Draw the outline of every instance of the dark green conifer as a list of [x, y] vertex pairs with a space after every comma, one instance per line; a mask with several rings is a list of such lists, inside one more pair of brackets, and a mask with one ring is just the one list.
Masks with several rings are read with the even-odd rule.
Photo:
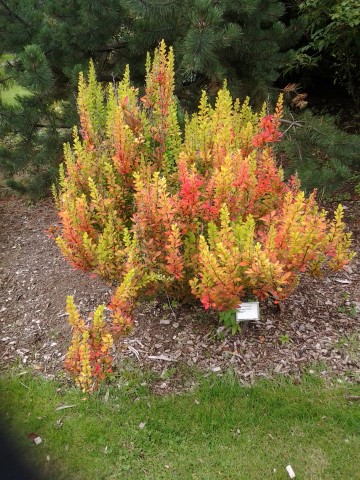
[[69, 139], [72, 125], [77, 121], [75, 97], [79, 71], [87, 69], [90, 57], [98, 63], [100, 72], [106, 72], [108, 56], [111, 52], [123, 48], [123, 43], [119, 39], [119, 26], [125, 23], [120, 3], [116, 0], [99, 1], [83, 0], [57, 2], [48, 0], [0, 0], [0, 50], [12, 55], [3, 62], [0, 69], [4, 80], [1, 89], [14, 82], [27, 90], [29, 94], [18, 96], [16, 102], [10, 105], [0, 103], [0, 165], [8, 178], [10, 186], [21, 191], [27, 191], [37, 196], [46, 193], [50, 184], [56, 178], [59, 163], [62, 159], [63, 142]]
[[316, 116], [308, 110], [296, 116], [296, 120], [290, 128], [291, 123], [286, 125], [287, 133], [277, 147], [286, 159], [284, 165], [287, 176], [297, 173], [300, 179], [303, 189], [310, 193], [316, 187], [321, 195], [328, 195], [338, 190], [355, 175], [359, 173], [360, 159], [360, 136], [341, 131], [336, 125], [334, 117], [327, 115]]

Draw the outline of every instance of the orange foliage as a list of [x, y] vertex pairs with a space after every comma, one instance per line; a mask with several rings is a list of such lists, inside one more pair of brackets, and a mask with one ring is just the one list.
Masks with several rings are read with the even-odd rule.
[[[110, 303], [113, 325], [111, 334], [125, 333], [131, 323], [132, 309], [139, 294], [166, 288], [174, 296], [193, 294], [207, 308], [226, 310], [236, 307], [244, 296], [255, 293], [260, 299], [270, 297], [277, 302], [287, 298], [295, 288], [303, 271], [318, 275], [324, 267], [340, 269], [354, 256], [350, 251], [350, 234], [345, 232], [342, 207], [338, 207], [333, 221], [327, 220], [325, 212], [318, 207], [314, 193], [306, 198], [295, 177], [286, 183], [274, 156], [273, 143], [281, 140], [280, 124], [283, 98], [279, 98], [274, 114], [265, 115], [266, 105], [259, 114], [252, 112], [248, 102], [233, 101], [225, 85], [219, 92], [213, 108], [203, 92], [198, 113], [187, 119], [183, 137], [177, 120], [177, 106], [174, 94], [173, 54], [162, 42], [152, 61], [148, 58], [145, 96], [139, 99], [137, 90], [131, 86], [128, 68], [121, 83], [106, 89], [96, 81], [94, 66], [90, 67], [89, 79], [80, 78], [78, 107], [81, 121], [81, 136], [74, 130], [74, 147], [65, 146], [66, 170], [61, 173], [60, 188], [56, 198], [63, 229], [56, 240], [63, 253], [75, 267], [93, 271], [119, 284]], [[99, 351], [99, 344], [93, 343], [91, 330], [86, 340], [81, 326], [76, 328], [83, 336], [74, 338], [81, 346], [81, 351], [75, 346], [67, 364], [70, 370], [84, 369], [94, 375], [92, 349]]]

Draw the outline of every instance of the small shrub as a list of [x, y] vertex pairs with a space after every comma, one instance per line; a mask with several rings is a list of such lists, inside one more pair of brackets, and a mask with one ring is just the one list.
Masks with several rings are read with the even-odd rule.
[[234, 335], [238, 332], [242, 330], [239, 324], [236, 320], [236, 310], [227, 310], [225, 311], [220, 311], [219, 314], [219, 318], [220, 322], [231, 331], [232, 335]]
[[269, 115], [265, 104], [260, 113], [254, 113], [247, 102], [233, 101], [225, 85], [219, 92], [213, 108], [203, 92], [198, 113], [187, 119], [183, 136], [178, 125], [176, 100], [173, 95], [174, 79], [172, 50], [167, 51], [163, 42], [151, 60], [147, 58], [146, 94], [140, 99], [137, 90], [131, 86], [128, 69], [119, 85], [104, 87], [96, 81], [94, 69], [91, 65], [88, 81], [80, 77], [78, 103], [81, 126], [80, 133], [74, 128], [74, 144], [65, 146], [66, 165], [61, 170], [60, 187], [56, 201], [63, 228], [56, 240], [65, 257], [77, 268], [94, 272], [118, 284], [109, 307], [112, 312], [112, 332], [122, 334], [130, 325], [133, 306], [139, 296], [166, 289], [169, 296], [174, 300], [192, 296], [200, 300], [204, 307], [225, 311], [236, 308], [243, 297], [254, 294], [261, 299], [270, 297], [277, 302], [288, 297], [297, 284], [301, 272], [319, 274], [323, 265], [338, 270], [351, 259], [349, 233], [344, 233], [343, 212], [339, 205], [332, 222], [326, 219], [326, 213], [317, 206], [314, 193], [306, 198], [295, 177], [284, 183], [283, 172], [277, 167], [272, 145], [280, 139], [279, 122], [282, 115], [282, 101], [280, 97], [274, 113]]
[[75, 383], [85, 392], [90, 392], [97, 389], [101, 381], [106, 379], [112, 372], [112, 357], [110, 351], [113, 344], [112, 328], [106, 322], [104, 316], [104, 305], [98, 306], [93, 316], [93, 320], [91, 325], [86, 325], [83, 319], [81, 319], [74, 303], [73, 297], [69, 296], [67, 299], [67, 306], [66, 310], [69, 315], [69, 322], [73, 329], [73, 334], [72, 343], [69, 349], [65, 362], [65, 366], [75, 379]]

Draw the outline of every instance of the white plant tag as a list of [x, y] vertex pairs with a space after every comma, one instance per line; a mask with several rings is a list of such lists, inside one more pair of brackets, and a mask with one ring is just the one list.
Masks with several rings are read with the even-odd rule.
[[236, 322], [255, 320], [259, 320], [260, 318], [259, 306], [259, 302], [243, 302], [236, 311]]

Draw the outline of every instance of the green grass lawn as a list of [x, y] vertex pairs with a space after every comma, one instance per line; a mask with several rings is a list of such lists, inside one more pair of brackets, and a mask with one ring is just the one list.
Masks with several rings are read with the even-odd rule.
[[4, 104], [9, 105], [13, 104], [16, 100], [16, 96], [19, 95], [25, 95], [29, 94], [29, 91], [22, 87], [18, 85], [14, 84], [12, 87], [6, 90], [1, 91], [0, 94], [1, 100]]
[[[360, 478], [360, 402], [350, 402], [345, 395], [360, 395], [360, 387], [341, 384], [326, 386], [317, 378], [307, 375], [299, 386], [287, 379], [260, 382], [252, 387], [242, 387], [230, 376], [204, 379], [197, 390], [191, 393], [161, 397], [149, 393], [143, 377], [136, 375], [111, 388], [109, 398], [105, 402], [104, 392], [85, 400], [84, 395], [74, 389], [57, 389], [57, 384], [30, 377], [14, 375], [0, 379], [0, 401], [3, 416], [16, 434], [21, 452], [31, 458], [41, 470], [49, 474], [55, 471], [55, 478], [74, 479], [204, 479], [288, 479], [286, 465], [291, 464], [296, 474], [296, 479], [338, 479], [355, 480]], [[26, 436], [33, 431], [43, 439], [40, 445], [32, 444]], [[71, 409], [55, 410], [60, 405], [75, 405]]]
[[[0, 98], [2, 102], [6, 105], [10, 105], [14, 103], [16, 100], [16, 95], [24, 95], [29, 94], [28, 90], [15, 83], [8, 89], [0, 91]], [[1, 70], [1, 65], [7, 61], [12, 59], [13, 55], [11, 54], [3, 54], [1, 55], [0, 56], [0, 68]]]

